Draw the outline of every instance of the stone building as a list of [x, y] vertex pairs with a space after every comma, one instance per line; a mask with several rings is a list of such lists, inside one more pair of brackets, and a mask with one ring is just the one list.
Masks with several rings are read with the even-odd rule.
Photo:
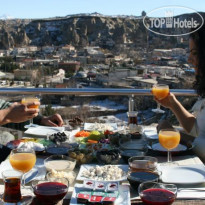
[[27, 80], [36, 79], [38, 74], [38, 70], [33, 70], [21, 69], [18, 69], [14, 70], [14, 79], [17, 80]]

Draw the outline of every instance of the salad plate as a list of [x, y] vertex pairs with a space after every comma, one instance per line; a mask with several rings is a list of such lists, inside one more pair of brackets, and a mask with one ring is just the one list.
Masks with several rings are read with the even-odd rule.
[[[172, 153], [181, 153], [187, 151], [188, 147], [185, 145], [179, 144], [177, 147], [169, 151]], [[152, 144], [150, 148], [155, 151], [162, 152], [160, 153], [165, 153], [166, 155], [167, 151], [167, 150], [160, 145], [160, 143], [156, 143]]]

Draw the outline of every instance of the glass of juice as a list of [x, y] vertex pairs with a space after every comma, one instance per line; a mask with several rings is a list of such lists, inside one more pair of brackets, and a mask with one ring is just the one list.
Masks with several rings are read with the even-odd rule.
[[[160, 84], [155, 84], [154, 86], [153, 84], [152, 90], [152, 94], [159, 100], [161, 100], [167, 97], [169, 93], [169, 87], [168, 85]], [[152, 109], [153, 112], [160, 113], [164, 113], [164, 111], [160, 109], [160, 105], [161, 104], [157, 103], [157, 107], [156, 109]]]
[[[39, 102], [40, 104], [40, 102], [39, 98], [35, 97], [24, 97], [23, 99], [22, 97], [21, 104], [26, 104], [30, 103]], [[28, 108], [32, 108], [37, 109], [39, 108], [39, 105], [29, 105]], [[30, 119], [30, 125], [29, 123], [28, 127], [32, 127], [33, 125], [33, 119]]]
[[144, 204], [149, 205], [155, 205], [159, 204], [164, 205], [170, 205], [175, 201], [177, 194], [177, 189], [176, 185], [172, 184], [168, 184], [153, 182], [144, 182], [139, 185], [138, 190], [139, 195]]
[[168, 128], [170, 129], [164, 129], [160, 130], [159, 135], [159, 141], [162, 147], [163, 147], [168, 150], [167, 159], [167, 163], [169, 163], [173, 160], [171, 160], [171, 155], [170, 150], [174, 149], [175, 148], [179, 145], [180, 139], [180, 132], [177, 130], [173, 128]]
[[2, 172], [2, 176], [4, 183], [4, 187], [5, 185], [3, 197], [4, 202], [9, 203], [17, 203], [22, 200], [20, 199], [22, 198], [20, 184], [21, 186], [21, 180], [23, 173], [19, 171], [13, 170], [6, 170]]
[[56, 178], [52, 177], [52, 180], [37, 181], [33, 181], [32, 183], [32, 187], [35, 195], [38, 200], [43, 204], [48, 205], [54, 205], [56, 204], [64, 198], [67, 193], [69, 185], [69, 183], [67, 179], [63, 177], [59, 178]]
[[25, 176], [24, 178], [25, 173], [29, 172], [34, 166], [36, 162], [36, 155], [34, 150], [32, 149], [16, 148], [18, 149], [13, 149], [10, 154], [9, 159], [11, 165], [15, 170], [23, 172], [24, 174], [22, 178], [23, 185], [25, 185]]

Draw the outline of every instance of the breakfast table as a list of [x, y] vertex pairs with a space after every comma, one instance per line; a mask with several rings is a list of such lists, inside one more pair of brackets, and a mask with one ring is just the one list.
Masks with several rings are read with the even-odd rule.
[[[205, 204], [205, 183], [201, 183], [200, 185], [193, 185], [189, 187], [187, 186], [179, 185], [178, 187], [182, 191], [178, 191], [178, 195], [177, 198], [173, 204], [176, 205], [183, 205], [187, 204], [194, 205], [200, 205]], [[170, 165], [170, 167], [183, 166], [203, 166], [203, 164], [201, 160], [190, 150], [185, 154], [173, 156], [174, 165]], [[73, 184], [69, 186], [69, 189], [67, 194], [65, 198], [60, 202], [57, 204], [60, 205], [69, 204], [71, 199], [74, 188], [74, 184], [77, 182], [78, 183], [83, 183], [81, 182], [76, 180]], [[132, 205], [139, 204], [143, 204], [139, 196], [138, 195], [137, 191], [130, 188], [130, 195], [131, 203]], [[166, 155], [158, 155], [160, 154], [152, 151], [154, 150], [148, 150], [147, 156], [153, 156], [157, 158], [159, 163], [159, 165], [167, 161]], [[26, 197], [30, 196], [34, 196], [31, 187], [31, 183], [27, 184], [27, 189], [23, 189], [21, 194], [26, 196]], [[41, 203], [35, 198], [37, 197], [33, 197], [32, 202], [30, 200], [28, 204], [37, 205], [41, 205]], [[49, 156], [45, 153], [39, 153], [41, 154], [37, 154], [37, 158], [42, 160], [48, 157]], [[204, 192], [196, 190], [189, 190], [189, 192], [185, 193], [183, 192], [188, 190], [188, 188], [199, 188], [204, 189]], [[0, 190], [0, 194], [2, 194], [4, 189], [3, 181], [1, 179]], [[79, 172], [79, 167], [77, 167], [73, 170], [77, 173]], [[25, 134], [24, 137], [37, 137], [35, 136], [29, 135]], [[123, 181], [122, 183], [129, 186], [129, 184], [127, 181]], [[121, 158], [120, 164], [121, 164], [125, 163]], [[1, 167], [3, 163], [4, 162], [2, 162]]]
[[[192, 154], [193, 155], [175, 156], [174, 155], [173, 160], [179, 165], [177, 166], [195, 165], [199, 165], [199, 164], [203, 165], [203, 164], [199, 158], [196, 155]], [[193, 205], [200, 205], [205, 204], [205, 195], [204, 195], [204, 199], [198, 198], [196, 196], [195, 200], [194, 198], [182, 198], [176, 199], [176, 201], [172, 204], [177, 205], [188, 205], [186, 204]], [[138, 195], [136, 191], [131, 189], [131, 204], [133, 205], [137, 204], [138, 205], [143, 204]], [[59, 205], [69, 204], [72, 193], [74, 187], [70, 185], [68, 193], [66, 197], [63, 201], [59, 202]], [[157, 156], [159, 163], [162, 163], [166, 161], [166, 156]], [[34, 205], [40, 205], [40, 203], [35, 197], [32, 203]], [[205, 194], [205, 184], [201, 184], [200, 187], [204, 187], [204, 192]], [[80, 168], [76, 168], [75, 171], [78, 172]], [[193, 192], [190, 192], [193, 196], [194, 197]], [[126, 182], [124, 182], [124, 184], [129, 184]], [[79, 184], [79, 180], [74, 182], [78, 182]], [[45, 156], [40, 156], [41, 158]]]

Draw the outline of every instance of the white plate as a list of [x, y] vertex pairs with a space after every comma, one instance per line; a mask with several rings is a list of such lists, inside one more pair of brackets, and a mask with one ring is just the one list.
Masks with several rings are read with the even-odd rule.
[[24, 133], [33, 135], [46, 136], [48, 135], [46, 134], [50, 134], [59, 132], [63, 132], [65, 129], [65, 127], [57, 127], [41, 126], [37, 126], [35, 127], [31, 127], [24, 132]]
[[[159, 144], [161, 143], [156, 143], [152, 145], [151, 148], [156, 151], [166, 152], [168, 151]], [[177, 147], [169, 151], [172, 152], [177, 152], [186, 151], [187, 149], [187, 147], [185, 145], [179, 144]]]
[[107, 130], [112, 131], [117, 131], [117, 124], [115, 123], [85, 123], [84, 126], [84, 130], [92, 131], [93, 130], [103, 131]]
[[[131, 201], [130, 198], [130, 191], [128, 186], [124, 185], [120, 185], [119, 188], [119, 195], [114, 204], [115, 205], [128, 205], [132, 204], [129, 202]], [[83, 188], [83, 184], [75, 184], [74, 190], [72, 196], [70, 203], [70, 205], [78, 205], [77, 200], [77, 193], [82, 190], [86, 190]]]
[[190, 166], [186, 166], [172, 167], [167, 166], [165, 167], [161, 166], [160, 170], [162, 170], [162, 181], [165, 183], [184, 184], [195, 184], [204, 183], [205, 181], [205, 166], [203, 165], [194, 165]]
[[[91, 177], [91, 179], [84, 177], [81, 176], [83, 171], [92, 168], [90, 167], [94, 167], [97, 165], [91, 164], [93, 165], [89, 164], [83, 164], [82, 166], [81, 164], [80, 170], [76, 179], [77, 180], [83, 181], [86, 180], [93, 180]], [[117, 166], [117, 167], [122, 169], [123, 171], [127, 173], [129, 168], [128, 165], [111, 165], [113, 166]], [[115, 180], [111, 180], [105, 182], [121, 181], [127, 180], [127, 174], [125, 174], [121, 179]], [[104, 165], [99, 165], [102, 166], [106, 166]]]

